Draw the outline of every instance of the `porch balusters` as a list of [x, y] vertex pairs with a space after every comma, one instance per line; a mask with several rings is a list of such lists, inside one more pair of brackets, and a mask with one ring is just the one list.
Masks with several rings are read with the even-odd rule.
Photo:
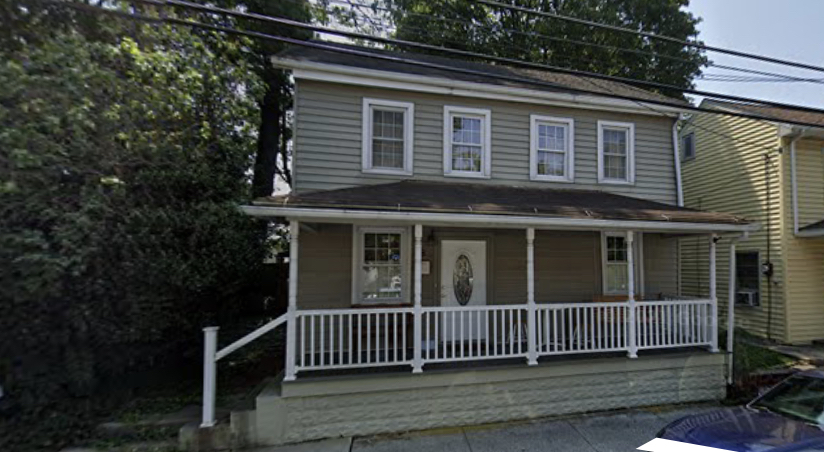
[[422, 257], [422, 225], [416, 224], [414, 227], [414, 320], [414, 332], [413, 336], [414, 342], [413, 367], [413, 373], [418, 373], [422, 372], [422, 309], [421, 301]]
[[295, 380], [296, 373], [295, 368], [296, 355], [297, 319], [296, 315], [297, 307], [298, 258], [299, 248], [299, 236], [300, 226], [299, 221], [293, 220], [290, 223], [290, 242], [289, 265], [288, 294], [287, 325], [286, 350], [286, 357], [284, 381], [290, 381]]
[[534, 248], [535, 228], [527, 228], [526, 232], [527, 246], [527, 301], [528, 305], [527, 320], [528, 348], [528, 365], [538, 365], [537, 359], [538, 355], [537, 346], [537, 323], [536, 318], [537, 312], [535, 300], [535, 290], [534, 253]]
[[710, 351], [716, 354], [719, 350], [718, 341], [718, 313], [716, 271], [716, 243], [719, 237], [714, 234], [710, 236], [709, 249], [709, 292], [710, 290], [709, 298], [711, 302], [710, 336]]
[[627, 287], [629, 311], [628, 340], [628, 356], [631, 358], [637, 358], [637, 331], [636, 318], [637, 314], [636, 310], [635, 289], [635, 271], [634, 248], [634, 231], [627, 231], [626, 236], [626, 243], [628, 278]]

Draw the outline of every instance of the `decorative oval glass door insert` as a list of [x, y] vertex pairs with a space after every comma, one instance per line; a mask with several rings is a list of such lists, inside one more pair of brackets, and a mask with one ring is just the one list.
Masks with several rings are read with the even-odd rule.
[[469, 259], [465, 254], [460, 254], [454, 266], [453, 277], [453, 286], [456, 299], [460, 305], [465, 306], [471, 298], [473, 287], [473, 273], [472, 266]]

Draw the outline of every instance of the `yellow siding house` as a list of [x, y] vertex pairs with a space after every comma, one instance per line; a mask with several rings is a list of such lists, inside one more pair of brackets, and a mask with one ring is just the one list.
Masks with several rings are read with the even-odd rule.
[[[761, 224], [761, 229], [738, 243], [736, 251], [736, 325], [756, 335], [787, 343], [806, 343], [824, 339], [824, 115], [711, 101], [704, 101], [702, 107], [821, 125], [821, 127], [805, 127], [760, 120], [705, 113], [694, 114], [685, 120], [679, 132], [684, 206], [736, 214]], [[682, 296], [706, 291], [709, 283], [706, 257], [710, 242], [684, 237], [680, 242], [680, 288]], [[723, 305], [728, 300], [727, 287], [729, 249], [723, 236], [718, 247], [718, 300]], [[720, 310], [722, 315], [728, 311], [724, 305]]]

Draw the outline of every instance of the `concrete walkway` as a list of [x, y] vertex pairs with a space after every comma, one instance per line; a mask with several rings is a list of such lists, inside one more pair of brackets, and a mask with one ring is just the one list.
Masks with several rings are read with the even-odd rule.
[[515, 452], [552, 451], [575, 452], [629, 452], [651, 440], [661, 427], [683, 416], [709, 411], [717, 407], [703, 405], [665, 409], [650, 409], [524, 422], [428, 431], [414, 433], [331, 440], [274, 448], [259, 449], [258, 452], [417, 452], [424, 451], [477, 452], [510, 451]]

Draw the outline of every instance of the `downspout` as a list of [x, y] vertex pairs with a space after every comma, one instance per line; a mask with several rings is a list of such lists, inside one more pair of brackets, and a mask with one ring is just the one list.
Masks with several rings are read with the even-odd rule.
[[677, 128], [678, 120], [673, 123], [672, 130], [672, 134], [674, 158], [674, 165], [676, 181], [677, 200], [677, 204], [679, 207], [683, 207], [683, 198], [682, 183], [680, 163], [679, 140], [678, 132]]
[[799, 231], [798, 192], [797, 186], [796, 165], [796, 143], [803, 135], [803, 131], [791, 139], [790, 144], [791, 175], [791, 184], [793, 212], [793, 227], [794, 235], [798, 237]]
[[727, 343], [726, 347], [727, 355], [727, 381], [728, 385], [733, 385], [734, 343], [735, 311], [736, 279], [736, 245], [739, 240], [748, 239], [748, 233], [746, 232], [738, 236], [731, 237], [729, 253], [728, 300], [727, 329]]

